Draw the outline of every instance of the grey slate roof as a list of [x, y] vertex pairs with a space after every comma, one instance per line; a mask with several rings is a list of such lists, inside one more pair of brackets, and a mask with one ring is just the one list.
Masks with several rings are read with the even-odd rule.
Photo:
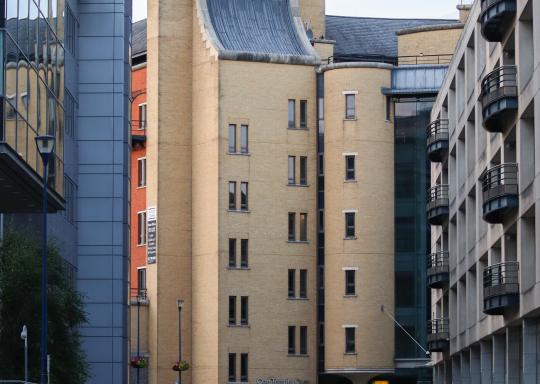
[[[326, 15], [326, 39], [336, 41], [334, 56], [380, 56], [394, 58], [398, 56], [397, 37], [396, 33], [401, 30], [415, 27], [431, 25], [442, 25], [446, 24], [459, 23], [459, 20], [433, 19], [393, 19], [337, 16], [330, 16]], [[449, 52], [440, 52], [443, 54]]]
[[136, 56], [146, 52], [147, 48], [147, 20], [145, 19], [132, 24], [132, 55]]

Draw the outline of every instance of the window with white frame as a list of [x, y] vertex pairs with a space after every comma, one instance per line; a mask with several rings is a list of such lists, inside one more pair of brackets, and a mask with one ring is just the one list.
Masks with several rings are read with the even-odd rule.
[[147, 234], [146, 215], [146, 211], [140, 211], [142, 212], [138, 212], [137, 216], [138, 220], [138, 245], [145, 245], [147, 240]]

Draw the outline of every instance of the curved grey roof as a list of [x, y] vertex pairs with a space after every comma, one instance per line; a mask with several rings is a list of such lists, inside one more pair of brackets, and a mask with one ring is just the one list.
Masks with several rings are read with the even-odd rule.
[[210, 29], [209, 34], [220, 52], [219, 56], [223, 59], [288, 63], [293, 64], [306, 64], [313, 65], [318, 64], [320, 60], [310, 44], [300, 19], [297, 5], [290, 4], [295, 0], [199, 0], [204, 19], [205, 28]]
[[132, 55], [136, 56], [147, 52], [147, 20], [145, 19], [139, 21], [132, 24]]
[[[326, 16], [326, 39], [335, 40], [334, 56], [382, 56], [392, 58], [398, 57], [398, 43], [397, 32], [405, 29], [423, 26], [429, 26], [451, 24], [458, 24], [459, 20], [433, 19], [393, 19], [335, 16]], [[441, 52], [441, 54], [449, 53], [451, 52]]]

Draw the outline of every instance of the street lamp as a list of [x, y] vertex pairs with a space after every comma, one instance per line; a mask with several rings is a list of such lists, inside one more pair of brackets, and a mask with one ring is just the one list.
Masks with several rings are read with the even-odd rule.
[[[182, 360], [182, 342], [181, 333], [182, 335], [181, 326], [181, 314], [184, 303], [184, 301], [180, 299], [177, 299], [177, 305], [179, 313], [178, 323], [178, 327], [179, 337], [178, 335], [179, 341], [179, 353], [178, 357], [179, 365]], [[178, 373], [178, 384], [181, 384], [181, 370], [179, 370]]]
[[48, 352], [48, 333], [47, 306], [48, 294], [47, 290], [48, 286], [47, 277], [47, 192], [47, 167], [49, 159], [54, 149], [55, 141], [55, 137], [50, 135], [42, 135], [35, 138], [37, 148], [42, 159], [43, 165], [43, 213], [42, 260], [41, 283], [41, 332], [40, 355], [40, 384], [48, 384], [47, 358]]
[[27, 328], [25, 324], [20, 335], [22, 340], [24, 340], [24, 379], [25, 377], [24, 383], [27, 384], [28, 382], [28, 337]]

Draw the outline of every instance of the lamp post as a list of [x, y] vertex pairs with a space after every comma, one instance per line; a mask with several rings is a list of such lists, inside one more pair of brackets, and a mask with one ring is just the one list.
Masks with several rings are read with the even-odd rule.
[[28, 342], [27, 338], [28, 338], [27, 328], [25, 324], [20, 335], [22, 340], [24, 340], [24, 383], [27, 384], [28, 382]]
[[[181, 334], [182, 336], [181, 323], [181, 316], [182, 308], [184, 304], [183, 300], [178, 299], [177, 301], [177, 305], [179, 313], [178, 324], [178, 330], [179, 334], [178, 338], [179, 346], [179, 350], [178, 361], [181, 362], [182, 360], [182, 341]], [[178, 373], [178, 384], [181, 384], [181, 370], [179, 370]]]
[[42, 135], [35, 138], [38, 151], [42, 159], [43, 165], [43, 215], [42, 258], [41, 283], [41, 318], [40, 363], [40, 384], [48, 384], [47, 358], [48, 352], [48, 326], [47, 311], [48, 301], [47, 260], [47, 179], [47, 167], [50, 157], [53, 152], [55, 143], [55, 137], [51, 135]]

